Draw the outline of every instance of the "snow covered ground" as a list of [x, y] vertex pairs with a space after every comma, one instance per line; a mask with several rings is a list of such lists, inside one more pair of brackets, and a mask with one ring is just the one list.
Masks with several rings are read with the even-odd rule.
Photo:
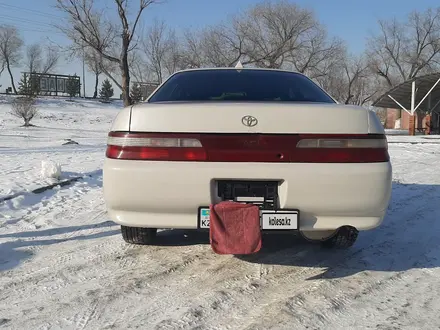
[[[47, 99], [40, 101], [41, 116], [35, 120], [33, 128], [20, 128], [20, 121], [10, 116], [5, 98], [0, 96], [0, 197], [25, 192], [52, 182], [49, 178], [41, 177], [41, 160], [50, 160], [61, 164], [64, 178], [85, 175], [84, 179], [71, 185], [37, 194], [27, 193], [0, 204], [0, 329], [174, 329], [178, 328], [223, 329], [439, 329], [438, 311], [440, 307], [440, 166], [440, 140], [435, 137], [393, 135], [389, 137], [394, 174], [393, 200], [382, 228], [361, 234], [354, 248], [341, 252], [327, 251], [288, 235], [272, 235], [265, 237], [264, 250], [259, 255], [242, 258], [215, 255], [210, 248], [207, 235], [189, 231], [165, 231], [160, 233], [160, 245], [151, 247], [131, 246], [123, 243], [118, 227], [106, 218], [102, 195], [102, 165], [107, 131], [121, 104], [107, 105], [91, 101], [71, 102]], [[74, 139], [79, 145], [63, 145], [66, 139]]]

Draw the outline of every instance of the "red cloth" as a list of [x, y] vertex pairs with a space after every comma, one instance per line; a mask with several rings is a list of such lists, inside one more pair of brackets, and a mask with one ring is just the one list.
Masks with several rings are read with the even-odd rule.
[[224, 201], [210, 206], [210, 243], [214, 252], [220, 254], [233, 254], [240, 255], [256, 253], [261, 249], [262, 241], [260, 226], [260, 214], [258, 206], [250, 204], [237, 203], [237, 202]]

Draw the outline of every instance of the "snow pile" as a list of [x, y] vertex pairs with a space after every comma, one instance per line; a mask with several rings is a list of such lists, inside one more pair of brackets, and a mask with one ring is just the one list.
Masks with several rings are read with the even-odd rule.
[[41, 176], [44, 178], [53, 178], [59, 180], [61, 177], [61, 166], [60, 164], [53, 161], [43, 160], [41, 163], [42, 167], [41, 168]]

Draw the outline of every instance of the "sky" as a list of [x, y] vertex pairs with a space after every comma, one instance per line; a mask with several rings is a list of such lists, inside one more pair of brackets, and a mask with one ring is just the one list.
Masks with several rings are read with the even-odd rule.
[[[420, 0], [416, 2], [407, 0], [297, 0], [292, 2], [313, 10], [320, 22], [326, 26], [330, 35], [339, 37], [346, 41], [350, 51], [357, 54], [364, 50], [366, 38], [377, 30], [377, 19], [404, 19], [412, 11], [416, 9], [422, 11], [430, 7], [440, 6], [437, 0]], [[186, 28], [202, 28], [208, 25], [218, 23], [260, 1], [258, 0], [163, 0], [162, 3], [149, 7], [143, 16], [143, 23], [146, 27], [154, 18], [163, 19], [170, 26], [178, 30]], [[62, 46], [70, 42], [50, 25], [63, 22], [63, 15], [54, 6], [57, 0], [0, 0], [0, 24], [9, 24], [14, 25], [19, 29], [25, 44], [36, 43], [55, 43]], [[55, 71], [60, 74], [76, 74], [82, 76], [82, 65], [80, 61], [69, 61], [62, 58]], [[93, 93], [93, 76], [86, 71], [86, 95], [90, 97]], [[0, 78], [1, 91], [4, 92], [5, 88], [10, 85], [9, 75], [5, 71]], [[114, 9], [113, 0], [95, 0], [96, 5]], [[19, 81], [22, 68], [15, 68], [13, 71], [15, 80]], [[130, 0], [134, 3], [138, 0]]]

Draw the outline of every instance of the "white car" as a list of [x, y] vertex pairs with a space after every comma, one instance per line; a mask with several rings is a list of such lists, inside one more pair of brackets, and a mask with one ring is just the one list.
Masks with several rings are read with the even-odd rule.
[[122, 235], [126, 242], [137, 244], [153, 244], [158, 229], [209, 229], [209, 205], [225, 200], [256, 203], [261, 206], [261, 231], [285, 230], [298, 232], [311, 241], [319, 241], [333, 247], [351, 247], [360, 232], [378, 227], [384, 219], [391, 196], [392, 170], [384, 129], [375, 113], [362, 107], [339, 104], [310, 79], [301, 74], [279, 70], [247, 68], [217, 68], [213, 69], [194, 69], [177, 72], [160, 85], [145, 102], [122, 110], [115, 119], [109, 134], [103, 174], [104, 195], [109, 217], [121, 226]]

